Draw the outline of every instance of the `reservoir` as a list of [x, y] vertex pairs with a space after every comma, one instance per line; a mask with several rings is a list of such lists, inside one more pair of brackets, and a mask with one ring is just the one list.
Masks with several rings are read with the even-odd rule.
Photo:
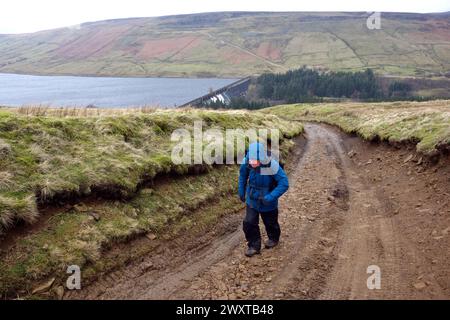
[[182, 104], [206, 94], [211, 90], [216, 90], [233, 82], [238, 79], [200, 78], [124, 78], [102, 77], [54, 76], [40, 76], [9, 74], [0, 74], [0, 106], [43, 105], [57, 107], [84, 107], [90, 105], [104, 108], [150, 106], [171, 108]]

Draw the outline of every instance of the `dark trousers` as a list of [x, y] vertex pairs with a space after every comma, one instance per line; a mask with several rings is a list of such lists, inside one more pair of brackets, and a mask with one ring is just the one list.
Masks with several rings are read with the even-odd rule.
[[261, 215], [268, 236], [271, 240], [275, 241], [279, 241], [280, 236], [281, 232], [280, 227], [278, 221], [278, 209], [272, 211], [266, 212], [259, 212], [254, 209], [247, 206], [246, 211], [246, 215], [243, 222], [243, 230], [245, 234], [246, 239], [248, 243], [248, 247], [260, 250], [261, 246], [261, 236], [259, 226], [259, 215]]

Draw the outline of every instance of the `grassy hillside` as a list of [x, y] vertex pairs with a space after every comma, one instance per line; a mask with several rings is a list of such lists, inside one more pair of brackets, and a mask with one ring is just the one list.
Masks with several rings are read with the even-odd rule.
[[294, 120], [317, 121], [335, 125], [347, 132], [356, 133], [368, 140], [379, 139], [397, 143], [409, 142], [416, 143], [418, 151], [427, 154], [434, 154], [440, 149], [449, 148], [450, 142], [450, 100], [438, 100], [427, 102], [360, 103], [295, 104], [289, 105], [283, 105], [265, 109], [263, 112], [274, 114], [286, 119]]
[[184, 230], [204, 227], [216, 221], [219, 217], [240, 209], [242, 205], [236, 197], [237, 166], [174, 165], [171, 160], [171, 134], [174, 129], [185, 128], [191, 131], [194, 120], [202, 120], [205, 128], [279, 128], [282, 133], [282, 150], [285, 155], [294, 144], [289, 139], [302, 131], [301, 124], [284, 120], [272, 115], [254, 114], [243, 111], [225, 112], [201, 110], [155, 110], [122, 114], [121, 110], [100, 110], [76, 112], [72, 111], [31, 109], [23, 110], [3, 108], [0, 112], [0, 231], [6, 232], [5, 240], [14, 235], [12, 228], [21, 223], [31, 224], [34, 231], [15, 240], [12, 246], [0, 247], [0, 296], [15, 293], [26, 296], [31, 294], [38, 281], [63, 280], [67, 266], [74, 264], [82, 267], [85, 280], [143, 253], [136, 249], [127, 250], [119, 257], [105, 260], [104, 255], [112, 245], [146, 234], [150, 237], [171, 237]]
[[410, 14], [382, 13], [381, 30], [369, 30], [366, 26], [367, 13], [249, 13], [229, 12], [147, 18], [125, 19], [88, 23], [72, 28], [65, 28], [20, 35], [0, 35], [0, 72], [121, 76], [199, 76], [237, 77], [266, 72], [279, 72], [305, 65], [337, 70], [361, 70], [369, 67], [381, 73], [395, 75], [433, 75], [450, 72], [450, 25], [449, 14]]

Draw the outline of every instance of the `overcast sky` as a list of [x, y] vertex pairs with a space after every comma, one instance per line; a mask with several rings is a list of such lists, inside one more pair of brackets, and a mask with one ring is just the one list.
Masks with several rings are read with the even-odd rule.
[[439, 12], [450, 11], [450, 0], [444, 0], [314, 0], [310, 1], [278, 0], [184, 0], [160, 0], [154, 1], [138, 0], [8, 0], [2, 0], [0, 8], [0, 33], [21, 33], [74, 25], [84, 22], [119, 18], [153, 16], [218, 11], [367, 11], [424, 12]]

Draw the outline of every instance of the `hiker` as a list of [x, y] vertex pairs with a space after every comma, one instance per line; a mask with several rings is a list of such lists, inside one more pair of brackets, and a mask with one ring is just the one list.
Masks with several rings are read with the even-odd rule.
[[259, 142], [255, 142], [250, 144], [248, 152], [240, 168], [238, 192], [241, 200], [246, 203], [246, 214], [243, 224], [243, 229], [248, 245], [245, 255], [249, 257], [260, 253], [261, 247], [261, 236], [259, 226], [259, 215], [261, 215], [269, 240], [265, 243], [265, 248], [269, 249], [275, 247], [279, 242], [281, 230], [278, 221], [278, 198], [288, 190], [289, 186], [288, 179], [283, 169], [276, 160], [272, 158], [266, 151], [264, 144]]

